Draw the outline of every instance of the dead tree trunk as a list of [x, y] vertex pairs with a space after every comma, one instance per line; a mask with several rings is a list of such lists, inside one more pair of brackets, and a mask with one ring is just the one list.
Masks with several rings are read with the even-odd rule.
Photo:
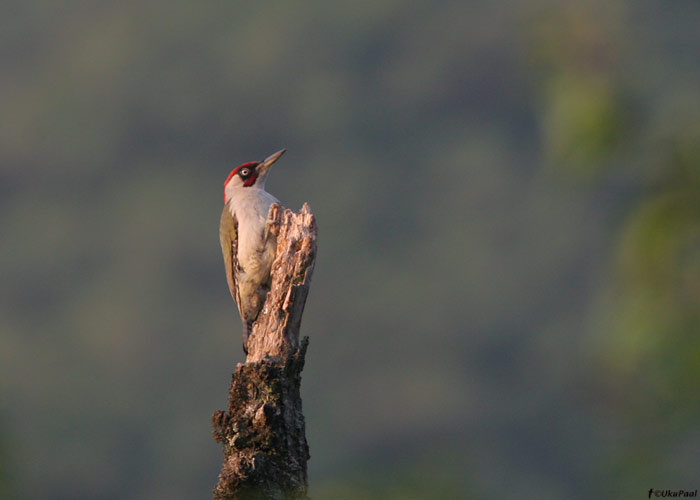
[[214, 439], [223, 445], [224, 460], [218, 482], [214, 490], [215, 500], [301, 500], [307, 498], [307, 461], [310, 457], [305, 435], [305, 424], [301, 405], [300, 384], [308, 337], [299, 342], [299, 328], [315, 262], [317, 229], [314, 217], [306, 203], [297, 214], [276, 204], [270, 208], [270, 218], [273, 222], [272, 231], [277, 237], [277, 255], [272, 267], [271, 288], [259, 316], [254, 324], [249, 338], [246, 362], [237, 364], [230, 385], [227, 411], [216, 411], [212, 417]]

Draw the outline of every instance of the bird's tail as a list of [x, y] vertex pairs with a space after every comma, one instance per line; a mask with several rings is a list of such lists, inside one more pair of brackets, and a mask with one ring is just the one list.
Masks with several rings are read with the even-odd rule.
[[243, 347], [243, 351], [247, 357], [248, 351], [248, 343], [249, 335], [252, 330], [252, 323], [254, 322], [243, 319], [242, 322], [242, 329]]

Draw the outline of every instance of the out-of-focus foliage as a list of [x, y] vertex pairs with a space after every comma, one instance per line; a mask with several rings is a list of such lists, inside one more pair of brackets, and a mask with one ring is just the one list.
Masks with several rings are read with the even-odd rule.
[[608, 157], [620, 147], [631, 126], [631, 97], [625, 94], [624, 60], [629, 49], [625, 36], [625, 2], [593, 2], [565, 3], [563, 7], [554, 9], [546, 15], [537, 18], [529, 54], [532, 64], [537, 69], [536, 83], [541, 87], [540, 100], [545, 156], [549, 163], [584, 178], [589, 178], [599, 172]]
[[445, 498], [640, 498], [650, 487], [691, 488], [697, 476], [699, 347], [698, 124], [700, 101], [700, 5], [694, 0], [660, 4], [646, 0], [489, 2], [324, 2], [62, 1], [33, 0], [0, 4], [0, 110], [0, 390], [11, 486], [19, 499], [151, 500], [207, 497], [219, 471], [220, 453], [209, 432], [210, 414], [221, 407], [232, 368], [240, 360], [238, 319], [227, 291], [217, 237], [223, 178], [233, 166], [287, 146], [288, 153], [271, 174], [267, 187], [290, 208], [307, 200], [320, 221], [320, 252], [303, 327], [311, 342], [302, 386], [309, 441], [311, 497], [370, 499]]
[[632, 498], [637, 484], [649, 477], [668, 478], [681, 482], [684, 470], [692, 470], [697, 462], [697, 437], [693, 438], [700, 416], [700, 393], [696, 390], [700, 376], [700, 204], [700, 121], [677, 131], [672, 139], [660, 148], [668, 153], [661, 161], [661, 171], [647, 185], [623, 223], [613, 273], [616, 278], [607, 296], [611, 300], [604, 309], [610, 337], [601, 342], [605, 375], [613, 380], [617, 394], [615, 415], [629, 432], [628, 445], [617, 452], [618, 466], [613, 470]]
[[[560, 167], [584, 167], [591, 176], [618, 175], [622, 170], [626, 182], [637, 187], [617, 229], [617, 244], [610, 265], [611, 276], [603, 290], [594, 327], [596, 373], [591, 375], [609, 396], [603, 413], [621, 427], [619, 441], [607, 459], [598, 467], [615, 487], [618, 498], [637, 498], [641, 483], [674, 481], [681, 485], [697, 469], [700, 447], [697, 436], [700, 406], [700, 290], [700, 88], [685, 94], [683, 80], [669, 82], [665, 90], [679, 101], [670, 100], [668, 96], [645, 96], [646, 109], [635, 113], [626, 108], [649, 89], [642, 85], [625, 89], [630, 77], [619, 71], [622, 51], [631, 53], [636, 47], [620, 43], [620, 33], [630, 29], [624, 19], [634, 18], [634, 9], [625, 8], [626, 15], [601, 19], [588, 4], [583, 12], [580, 5], [570, 9], [550, 37], [559, 40], [563, 49], [544, 50], [540, 44], [541, 59], [548, 63], [543, 70], [545, 117], [550, 116], [544, 136]], [[620, 155], [620, 137], [624, 137], [632, 147]], [[637, 113], [640, 123], [629, 123], [629, 117]], [[698, 54], [698, 43], [686, 48]]]

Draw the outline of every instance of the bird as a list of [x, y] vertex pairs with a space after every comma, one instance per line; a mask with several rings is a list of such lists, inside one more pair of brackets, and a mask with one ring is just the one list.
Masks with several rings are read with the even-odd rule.
[[270, 230], [268, 215], [270, 206], [280, 202], [265, 190], [265, 183], [269, 169], [287, 150], [283, 149], [260, 161], [246, 162], [233, 169], [224, 182], [224, 205], [220, 222], [220, 240], [228, 285], [231, 295], [237, 306], [242, 320], [243, 352], [248, 355], [248, 339], [254, 322], [257, 318], [270, 287], [270, 276], [272, 264], [276, 253], [276, 237]]

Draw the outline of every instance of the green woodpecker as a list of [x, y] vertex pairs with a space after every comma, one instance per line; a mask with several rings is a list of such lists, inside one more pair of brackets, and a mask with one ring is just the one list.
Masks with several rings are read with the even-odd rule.
[[230, 292], [239, 309], [243, 326], [243, 348], [246, 355], [248, 338], [253, 324], [263, 306], [270, 284], [270, 273], [276, 250], [276, 238], [269, 230], [268, 213], [271, 205], [279, 201], [265, 190], [266, 176], [271, 165], [280, 158], [286, 150], [282, 149], [261, 162], [247, 162], [233, 169], [225, 180], [224, 187], [224, 206], [220, 223], [220, 240]]

